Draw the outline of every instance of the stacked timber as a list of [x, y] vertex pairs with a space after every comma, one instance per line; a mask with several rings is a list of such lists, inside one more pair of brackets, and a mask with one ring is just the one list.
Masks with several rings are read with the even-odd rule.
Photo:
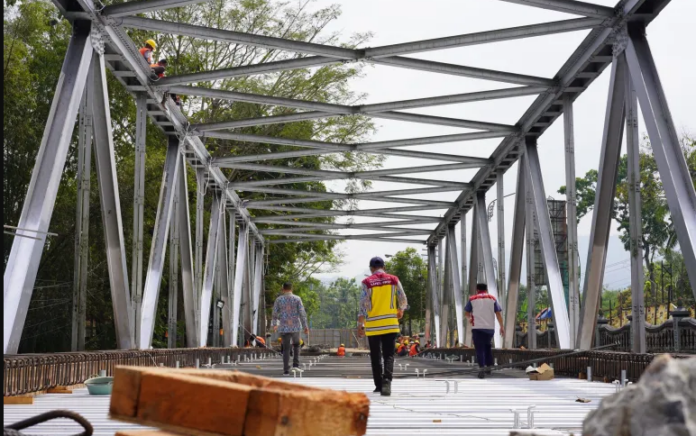
[[158, 428], [164, 431], [119, 432], [119, 436], [163, 436], [172, 432], [180, 435], [241, 436], [343, 436], [354, 435], [361, 436], [365, 434], [369, 412], [369, 399], [363, 394], [315, 388], [235, 371], [228, 371], [127, 367], [117, 367], [114, 376], [114, 383], [109, 412], [111, 418]]

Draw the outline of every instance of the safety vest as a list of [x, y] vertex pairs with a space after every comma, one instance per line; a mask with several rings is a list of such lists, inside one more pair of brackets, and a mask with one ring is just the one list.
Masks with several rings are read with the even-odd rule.
[[418, 354], [418, 352], [417, 347], [418, 349], [418, 344], [413, 344], [410, 348], [409, 352], [409, 356], [414, 356]]
[[366, 335], [369, 336], [381, 335], [391, 333], [399, 333], [400, 331], [397, 315], [398, 307], [397, 294], [398, 277], [379, 272], [372, 275], [361, 282], [367, 287], [371, 297], [371, 310], [368, 312], [365, 327]]
[[345, 348], [343, 347], [339, 347], [337, 351], [337, 356], [345, 356]]
[[152, 50], [146, 47], [144, 47], [139, 49], [140, 53], [148, 64], [152, 64]]

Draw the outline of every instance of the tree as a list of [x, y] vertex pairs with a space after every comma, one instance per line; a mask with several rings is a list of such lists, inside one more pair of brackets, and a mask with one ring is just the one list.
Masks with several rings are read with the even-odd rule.
[[[18, 221], [71, 32], [70, 24], [59, 16], [55, 6], [40, 0], [21, 0], [11, 4], [5, 3], [4, 17], [3, 182], [3, 211], [6, 223], [12, 225]], [[63, 351], [69, 349], [74, 258], [76, 175], [76, 147], [70, 149], [49, 230], [59, 234], [46, 243], [20, 348], [21, 352]], [[292, 4], [262, 0], [219, 0], [146, 14], [150, 17], [224, 29], [351, 47], [366, 41], [370, 34], [350, 35], [326, 32], [324, 27], [341, 14], [337, 6], [328, 6], [309, 12], [306, 3]], [[361, 74], [359, 66], [339, 63], [319, 68], [288, 71], [261, 76], [238, 77], [199, 85], [231, 90], [342, 104], [355, 104], [364, 97], [348, 92], [348, 82]], [[168, 75], [235, 67], [290, 58], [296, 55], [282, 51], [132, 30], [129, 35], [137, 42], [153, 37], [159, 41], [158, 58], [167, 57], [169, 62]], [[337, 241], [311, 241], [294, 244], [268, 244], [266, 277], [267, 303], [283, 281], [295, 281], [297, 293], [303, 295], [308, 312], [317, 307], [311, 274], [333, 268], [340, 260], [336, 249]], [[116, 346], [104, 240], [96, 179], [93, 174], [90, 207], [90, 268], [88, 286], [88, 349], [108, 349]], [[129, 254], [132, 245], [135, 109], [133, 98], [108, 71], [109, 95], [126, 250]], [[245, 133], [351, 143], [364, 141], [375, 129], [370, 120], [362, 115], [240, 129]], [[212, 99], [184, 98], [183, 109], [194, 124], [290, 113], [290, 109]], [[146, 178], [145, 207], [145, 250], [150, 247], [165, 156], [166, 136], [148, 120]], [[347, 153], [266, 162], [276, 166], [293, 165], [308, 169], [338, 169], [354, 171], [379, 167], [381, 160], [373, 155]], [[248, 144], [208, 139], [206, 145], [213, 156], [252, 154], [291, 149], [269, 144]], [[165, 345], [168, 291], [160, 292], [154, 341], [155, 346]], [[226, 169], [225, 174], [234, 182], [286, 177], [280, 174]], [[322, 182], [286, 184], [291, 189], [322, 192], [328, 190]], [[195, 176], [189, 171], [189, 204], [195, 203]], [[322, 210], [341, 203], [320, 201], [302, 206]], [[370, 188], [368, 183], [352, 183], [346, 188], [353, 192]], [[5, 235], [3, 255], [6, 263], [13, 239]], [[211, 196], [206, 197], [204, 228], [208, 227]], [[162, 287], [167, 288], [169, 262], [165, 261]], [[272, 215], [276, 212], [249, 209], [254, 216]], [[264, 194], [245, 194], [244, 199], [268, 199]], [[314, 222], [331, 222], [333, 218], [315, 218]], [[182, 321], [178, 337], [185, 337]]]
[[351, 329], [356, 327], [361, 288], [356, 279], [338, 278], [327, 287], [323, 286], [319, 288], [319, 293], [318, 297], [319, 305], [319, 310], [313, 319], [313, 327], [323, 329], [328, 328]]
[[[648, 280], [654, 280], [654, 264], [655, 256], [664, 248], [672, 249], [677, 241], [662, 183], [650, 145], [646, 140], [640, 151], [640, 185], [642, 208], [642, 238], [643, 260], [648, 273]], [[629, 211], [629, 204], [628, 200], [629, 186], [627, 181], [628, 167], [628, 160], [627, 155], [622, 155], [619, 164], [616, 192], [612, 212], [612, 217], [618, 224], [621, 239], [626, 250], [630, 252]], [[594, 208], [598, 176], [598, 172], [594, 170], [589, 170], [584, 177], [576, 179], [577, 203], [577, 215], [578, 221]], [[681, 139], [681, 146], [695, 187], [696, 185], [696, 139], [685, 134]], [[561, 195], [566, 193], [566, 187], [562, 186], [558, 191]]]
[[415, 248], [407, 248], [406, 250], [400, 251], [395, 254], [386, 262], [385, 269], [389, 274], [397, 275], [405, 291], [409, 304], [409, 309], [405, 311], [402, 323], [425, 319], [425, 311], [427, 295], [428, 271], [426, 263]]

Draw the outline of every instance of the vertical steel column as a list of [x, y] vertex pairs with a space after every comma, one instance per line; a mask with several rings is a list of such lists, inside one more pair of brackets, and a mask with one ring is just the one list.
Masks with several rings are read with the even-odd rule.
[[[485, 192], [477, 192], [477, 203], [476, 216], [478, 228], [478, 232], [481, 242], [481, 255], [488, 286], [488, 293], [498, 299], [499, 295], [493, 265], [493, 258], [490, 234], [489, 233], [487, 213], [485, 202]], [[494, 342], [496, 347], [502, 347], [502, 339], [499, 331], [500, 327], [496, 319], [496, 329], [494, 333]]]
[[505, 309], [505, 304], [507, 296], [506, 289], [505, 290], [507, 284], [505, 274], [506, 264], [505, 241], [505, 229], [504, 206], [504, 170], [498, 170], [496, 183], [497, 193], [497, 225], [498, 247], [498, 254], [497, 258], [498, 268], [498, 283], [500, 295], [500, 304], [504, 311]]
[[536, 349], [537, 340], [536, 329], [536, 290], [535, 269], [536, 263], [535, 259], [536, 221], [533, 205], [533, 200], [526, 173], [527, 163], [526, 161], [527, 157], [525, 153], [525, 166], [519, 169], [525, 174], [525, 187], [526, 215], [525, 219], [526, 225], [526, 233], [527, 281], [527, 348], [531, 350]]
[[558, 339], [557, 343], [560, 349], [572, 349], [569, 320], [563, 282], [557, 256], [555, 240], [551, 223], [537, 148], [536, 137], [527, 137], [526, 148], [528, 171], [528, 187], [531, 192], [535, 214], [537, 219], [536, 223], [539, 230], [539, 241], [542, 260], [547, 280], [547, 286], [552, 308], [552, 315], [554, 322], [554, 331]]
[[[470, 257], [469, 262], [470, 266], [469, 271], [468, 287], [469, 287], [468, 291], [470, 297], [477, 294], [476, 286], [478, 282], [479, 247], [478, 240], [479, 240], [478, 233], [477, 207], [479, 207], [475, 201], [472, 210], [472, 221]], [[465, 338], [465, 344], [468, 348], [472, 346], [472, 326], [468, 325], [466, 329]]]
[[214, 270], [212, 301], [213, 318], [212, 329], [212, 343], [213, 347], [220, 347], [222, 340], [220, 336], [221, 322], [221, 311], [217, 304], [218, 301], [224, 301], [223, 296], [222, 268], [227, 268], [226, 259], [226, 242], [223, 235], [224, 235], [226, 224], [225, 220], [226, 198], [221, 195], [221, 211], [219, 224], [216, 260]]
[[570, 325], [570, 333], [573, 346], [577, 341], [580, 311], [580, 304], [578, 258], [577, 211], [577, 206], [575, 178], [574, 131], [574, 124], [573, 105], [570, 95], [565, 94], [563, 102], [565, 157], [566, 185], [567, 220], [567, 242], [569, 289], [569, 300], [568, 304]]
[[256, 244], [255, 247], [256, 254], [255, 261], [254, 275], [253, 292], [253, 320], [251, 333], [258, 334], [259, 331], [258, 326], [260, 297], [263, 290], [263, 276], [264, 278], [263, 270], [264, 248], [261, 244]]
[[466, 292], [467, 298], [469, 289], [468, 278], [467, 255], [467, 248], [466, 225], [466, 214], [463, 214], [460, 221], [460, 242], [461, 264], [461, 286], [462, 292]]
[[234, 209], [229, 209], [229, 226], [228, 261], [228, 267], [227, 272], [228, 276], [227, 281], [227, 303], [225, 306], [229, 320], [225, 322], [225, 328], [224, 336], [225, 346], [232, 346], [233, 337], [236, 333], [237, 329], [233, 329], [234, 297], [235, 273], [236, 264], [235, 263], [235, 236], [236, 214]]
[[525, 228], [526, 184], [526, 172], [524, 169], [526, 166], [526, 155], [523, 153], [518, 162], [518, 172], [516, 185], [515, 204], [513, 222], [510, 265], [508, 288], [505, 311], [505, 327], [504, 348], [513, 348], [514, 344], [519, 293], [521, 278], [521, 272], [523, 257]]
[[685, 160], [651, 51], [645, 36], [644, 28], [631, 29], [630, 37], [627, 42], [626, 54], [632, 80], [644, 118], [662, 183], [664, 188], [671, 215], [690, 281], [692, 291], [696, 298], [696, 196], [690, 172]]
[[[72, 334], [71, 351], [83, 351], [85, 346], [87, 281], [89, 257], [89, 226], [90, 192], [92, 137], [93, 125], [91, 107], [87, 102], [91, 99], [87, 94], [93, 91], [91, 86], [86, 86], [83, 94], [79, 117], [78, 152], [78, 162], [77, 185], [78, 189], [76, 213], [75, 246], [75, 263], [74, 280]], [[92, 84], [92, 78], [88, 77], [88, 83]], [[92, 67], [88, 76], [92, 75]]]
[[144, 248], [144, 202], [145, 194], [146, 150], [147, 104], [147, 93], [137, 93], [136, 98], [136, 118], [135, 151], [134, 192], [132, 262], [131, 294], [131, 327], [135, 337], [139, 337], [141, 306], [143, 291], [143, 272], [142, 268]]
[[[437, 288], [440, 304], [441, 304], [440, 311], [441, 318], [448, 316], [444, 310], [443, 306], [445, 302], [445, 298], [443, 293], [444, 281], [443, 283], [444, 259], [444, 244], [440, 241], [438, 244], [438, 257], [437, 284]], [[446, 338], [447, 332], [441, 330], [441, 334], [443, 335], [443, 343], [446, 342]]]
[[232, 346], [238, 346], [240, 319], [242, 296], [243, 292], [244, 272], [246, 270], [247, 252], [246, 247], [248, 243], [249, 231], [248, 225], [240, 225], [239, 234], [239, 239], [237, 245], [237, 252], [235, 268], [234, 283], [233, 308], [232, 317]]
[[75, 121], [90, 67], [93, 49], [90, 36], [91, 23], [83, 21], [76, 21], [56, 89], [48, 118], [19, 221], [17, 227], [30, 231], [17, 230], [6, 266], [4, 277], [4, 354], [13, 354], [17, 352], [33, 289], [40, 260], [45, 243], [45, 236], [42, 232], [48, 231], [49, 226], [74, 127]]
[[93, 53], [93, 93], [88, 93], [92, 98], [94, 151], [102, 214], [102, 220], [105, 234], [110, 285], [118, 346], [122, 349], [134, 348], [134, 333], [131, 329], [131, 316], [129, 284], [119, 191], [108, 94], [105, 62], [102, 49]]
[[[196, 323], [199, 333], [201, 330], [201, 306], [200, 308], [203, 279], [203, 256], [204, 234], [204, 215], [205, 195], [207, 187], [206, 174], [204, 168], [196, 168], [196, 180], [197, 184], [196, 191], [195, 248], [194, 254], [195, 272], [196, 299], [194, 301], [196, 305]], [[206, 339], [198, 337], [199, 344]]]
[[449, 333], [451, 291], [452, 280], [451, 279], [451, 252], [448, 247], [449, 243], [448, 236], [446, 241], [444, 237], [440, 242], [441, 246], [447, 245], [444, 256], [445, 261], [443, 267], [442, 301], [441, 324], [441, 332], [443, 336], [443, 340], [446, 347], [450, 347], [451, 343], [451, 335]]
[[[180, 209], [178, 191], [175, 180], [173, 188], [174, 194], [174, 199], [172, 207], [171, 228], [169, 234], [170, 239], [169, 242], [170, 246], [169, 253], [169, 284], [168, 307], [168, 348], [177, 348], [177, 342], [178, 305], [179, 273], [179, 240], [180, 236], [179, 231], [178, 209]], [[181, 175], [177, 175], [177, 180], [180, 176]]]
[[431, 295], [433, 320], [435, 335], [434, 342], [438, 348], [442, 345], [440, 331], [440, 304], [436, 286], [437, 278], [436, 269], [437, 271], [436, 254], [437, 250], [436, 246], [428, 246], [428, 277], [429, 291]]
[[640, 163], [640, 157], [637, 96], [630, 79], [630, 74], [627, 70], [629, 76], [626, 80], [626, 135], [628, 168], [629, 218], [631, 265], [631, 289], [632, 311], [631, 329], [633, 338], [631, 350], [635, 353], [647, 353], [645, 322], [644, 286], [642, 235], [642, 209], [640, 192], [641, 186]]
[[599, 167], [598, 178], [592, 223], [589, 250], [584, 283], [583, 302], [581, 310], [577, 348], [587, 350], [592, 348], [597, 315], [599, 309], [611, 223], [623, 132], [624, 124], [627, 61], [624, 56], [615, 56], [612, 68]]
[[253, 313], [254, 312], [253, 305], [253, 290], [254, 270], [256, 259], [254, 247], [255, 241], [249, 237], [247, 247], [247, 257], [248, 261], [244, 279], [245, 279], [244, 293], [245, 303], [244, 305], [245, 309], [243, 327], [243, 343], [246, 343], [246, 339], [252, 331]]
[[231, 346], [231, 300], [229, 290], [229, 271], [227, 247], [226, 213], [223, 212], [221, 216], [220, 232], [220, 237], [218, 245], [218, 259], [220, 279], [220, 288], [219, 292], [220, 298], [223, 302], [222, 315], [222, 322], [221, 327], [223, 331], [222, 345], [226, 347]]
[[451, 226], [448, 230], [448, 247], [450, 251], [451, 280], [455, 304], [455, 310], [457, 330], [457, 342], [454, 342], [454, 335], [452, 343], [455, 345], [464, 343], [463, 339], [465, 335], [464, 324], [464, 316], [463, 312], [464, 306], [462, 295], [462, 291], [456, 240], [455, 227]]
[[179, 201], [176, 211], [178, 217], [179, 237], [180, 254], [181, 262], [181, 277], [183, 293], [184, 311], [184, 315], [186, 327], [186, 347], [197, 347], [199, 343], [198, 334], [199, 330], [196, 323], [196, 311], [198, 296], [195, 282], [193, 262], [188, 195], [187, 170], [186, 161], [182, 157], [177, 181], [177, 188]]
[[162, 180], [155, 224], [143, 294], [143, 298], [141, 306], [140, 333], [138, 339], [138, 348], [143, 349], [150, 349], [155, 325], [159, 290], [163, 272], [163, 268], [166, 251], [167, 238], [172, 215], [172, 208], [174, 200], [175, 184], [181, 164], [181, 155], [179, 151], [179, 141], [177, 137], [171, 135], [168, 139], [168, 146]]
[[[199, 346], [204, 347], [207, 345], [208, 333], [213, 290], [213, 283], [215, 276], [215, 271], [217, 256], [217, 245], [219, 241], [220, 219], [222, 213], [225, 213], [222, 204], [220, 192], [215, 192], [212, 202], [210, 224], [206, 252], [206, 257], [200, 302], [200, 311], [201, 315], [199, 329]], [[220, 332], [213, 332], [213, 337], [215, 337]]]

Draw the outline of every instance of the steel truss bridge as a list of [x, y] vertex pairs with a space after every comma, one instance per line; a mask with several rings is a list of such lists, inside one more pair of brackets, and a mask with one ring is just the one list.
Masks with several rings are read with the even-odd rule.
[[[369, 240], [425, 243], [429, 257], [429, 298], [434, 340], [442, 347], [449, 331], [464, 332], [462, 284], [486, 280], [491, 293], [505, 302], [506, 336], [495, 340], [498, 346], [512, 347], [524, 244], [539, 244], [547, 283], [534, 283], [534, 250], [525, 250], [531, 302], [536, 284], [549, 287], [557, 342], [561, 348], [590, 349], [595, 333], [622, 139], [625, 130], [629, 161], [634, 352], [645, 352], [639, 177], [638, 103], [648, 132], [692, 287], [696, 291], [696, 196], [644, 30], [670, 0], [622, 0], [613, 8], [572, 0], [499, 0], [576, 15], [567, 20], [370, 48], [352, 49], [164, 21], [136, 16], [146, 12], [182, 6], [206, 0], [139, 0], [99, 8], [90, 0], [52, 0], [74, 27], [4, 276], [4, 354], [17, 352], [76, 119], [79, 113], [79, 173], [77, 258], [73, 332], [73, 349], [84, 347], [89, 184], [92, 150], [96, 164], [118, 348], [150, 349], [166, 248], [170, 242], [172, 278], [182, 280], [187, 347], [238, 346], [240, 323], [253, 332], [258, 328], [259, 301], [263, 285], [263, 255], [268, 244], [332, 239]], [[199, 82], [347, 62], [362, 62], [498, 82], [515, 85], [504, 89], [355, 106], [331, 104], [191, 86]], [[127, 34], [126, 28], [290, 51], [298, 55], [288, 60], [168, 77], [153, 83], [148, 66]], [[582, 295], [578, 281], [573, 118], [573, 102], [609, 66], [611, 70], [592, 229]], [[576, 31], [591, 30], [552, 79], [411, 58], [408, 54]], [[235, 128], [349, 115], [467, 128], [468, 133], [353, 144], [345, 144], [236, 133]], [[132, 95], [137, 105], [135, 207], [131, 278], [128, 273], [106, 81], [107, 67]], [[566, 305], [537, 148], [537, 139], [562, 114], [565, 136], [570, 295]], [[146, 120], [148, 116], [169, 138], [149, 261], [143, 275], [143, 205]], [[345, 152], [403, 156], [434, 161], [432, 165], [358, 172], [314, 171], [262, 163], [266, 161]], [[168, 97], [167, 93], [279, 106], [299, 110], [289, 114], [192, 125]], [[487, 100], [504, 102], [508, 97], [538, 96], [515, 125], [416, 114], [402, 110]], [[506, 266], [503, 203], [503, 175], [514, 163], [519, 162], [509, 272], [501, 267], [497, 278], [484, 198], [490, 187], [497, 185], [498, 265]], [[282, 188], [286, 183], [364, 178], [419, 186], [406, 189], [355, 193], [314, 192]], [[213, 158], [204, 146], [207, 137], [253, 144], [275, 144], [295, 147], [293, 151]], [[500, 137], [500, 144], [488, 158], [410, 150], [405, 147], [477, 140]], [[301, 208], [302, 203], [346, 199], [398, 203], [396, 207], [354, 210]], [[229, 182], [220, 167], [286, 174], [288, 178], [249, 182]], [[411, 174], [478, 168], [472, 180], [456, 182], [405, 176]], [[208, 327], [215, 290], [225, 304], [221, 320], [215, 309], [214, 329], [224, 327], [223, 343], [208, 344]], [[193, 237], [187, 195], [187, 164], [194, 168], [197, 176], [196, 228]], [[317, 224], [307, 218], [365, 216], [379, 221], [355, 224]], [[209, 193], [213, 198], [208, 242], [203, 248], [203, 200]], [[427, 200], [403, 196], [458, 191], [455, 202]], [[242, 202], [237, 192], [262, 192], [276, 196], [269, 200]], [[274, 210], [284, 215], [254, 219], [250, 209]], [[441, 208], [442, 218], [408, 214]], [[376, 232], [371, 234], [329, 233], [342, 228]], [[470, 241], [470, 264], [484, 267], [466, 269], [466, 238]], [[473, 214], [471, 234], [464, 229], [466, 213]], [[456, 240], [454, 227], [462, 222], [461, 240]], [[433, 222], [431, 230], [408, 227]], [[170, 307], [170, 322], [176, 323], [176, 307]], [[444, 267], [444, 281], [438, 280], [438, 264]], [[471, 341], [470, 330], [459, 341]], [[456, 316], [449, 320], [452, 305]]]

